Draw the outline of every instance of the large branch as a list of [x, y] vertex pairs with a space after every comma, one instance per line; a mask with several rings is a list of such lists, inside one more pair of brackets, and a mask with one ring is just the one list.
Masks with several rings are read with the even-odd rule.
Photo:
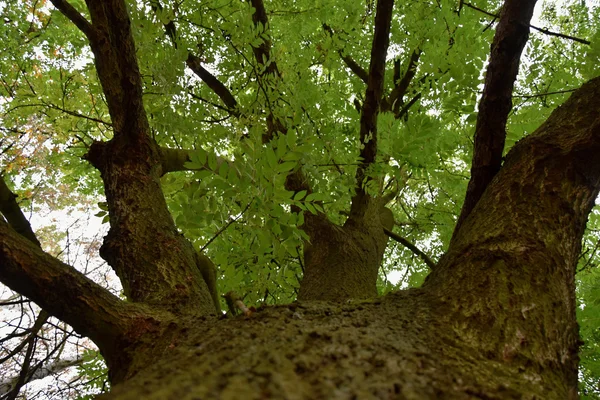
[[202, 66], [200, 58], [194, 55], [190, 52], [186, 61], [187, 66], [203, 81], [207, 84], [210, 89], [220, 98], [233, 115], [238, 116], [240, 114], [236, 111], [237, 105], [237, 101], [226, 86], [207, 70]]
[[456, 234], [481, 197], [488, 185], [499, 170], [501, 166], [506, 134], [506, 125], [509, 113], [512, 108], [512, 92], [518, 72], [521, 56], [529, 35], [529, 24], [537, 0], [507, 0], [504, 4], [491, 48], [490, 62], [487, 69], [483, 94], [480, 101], [475, 133], [475, 137], [471, 170], [471, 177], [462, 209], [455, 228], [454, 235]]
[[[452, 241], [448, 249], [422, 287], [439, 296], [446, 311], [440, 323], [454, 323], [456, 336], [478, 348], [492, 360], [530, 365], [540, 364], [539, 368], [566, 373], [574, 394], [577, 386], [577, 354], [580, 341], [576, 319], [575, 274], [581, 249], [581, 241], [589, 214], [597, 199], [600, 188], [600, 76], [583, 85], [534, 132], [515, 144], [507, 155], [503, 166]], [[531, 352], [531, 343], [537, 343], [542, 347]]]
[[65, 16], [72, 22], [85, 34], [87, 38], [91, 41], [94, 36], [93, 33], [93, 27], [68, 1], [64, 0], [51, 0], [52, 4]]
[[0, 177], [0, 213], [5, 217], [7, 221], [14, 230], [21, 235], [26, 238], [39, 247], [41, 247], [41, 245], [33, 231], [29, 222], [16, 201], [16, 195], [12, 193], [6, 184], [4, 179]]
[[378, 0], [375, 19], [375, 30], [372, 44], [368, 83], [365, 96], [365, 100], [362, 108], [360, 122], [360, 142], [364, 146], [360, 152], [361, 161], [356, 174], [356, 196], [352, 199], [351, 215], [364, 213], [364, 201], [367, 197], [364, 186], [366, 182], [367, 168], [376, 161], [377, 149], [377, 120], [383, 93], [386, 59], [389, 42], [389, 37], [394, 0]]
[[115, 342], [128, 328], [123, 316], [126, 311], [124, 303], [109, 292], [86, 277], [78, 271], [44, 252], [38, 247], [19, 234], [4, 222], [0, 221], [0, 281], [15, 291], [33, 300], [45, 310], [74, 327], [81, 334], [89, 337], [102, 349], [111, 348]]
[[[41, 245], [32, 229], [30, 224], [16, 201], [16, 195], [12, 193], [6, 184], [3, 178], [0, 178], [0, 213], [5, 217], [7, 222], [16, 232], [40, 249]], [[20, 374], [12, 383], [9, 387], [12, 397], [16, 397], [22, 387], [27, 381], [28, 366], [31, 360], [31, 353], [36, 344], [37, 337], [39, 332], [50, 316], [47, 310], [42, 309], [30, 331], [29, 336], [8, 355], [3, 359], [5, 360], [12, 357], [22, 350], [25, 346], [28, 346], [27, 355], [22, 365]]]
[[126, 5], [123, 0], [88, 0], [87, 3], [94, 29], [94, 38], [89, 40], [94, 56], [94, 60], [100, 81], [105, 95], [114, 129], [115, 136], [122, 135], [146, 135], [149, 130], [142, 99], [142, 81], [138, 66], [135, 46], [130, 27], [130, 22]]
[[176, 312], [186, 312], [191, 314], [214, 313], [215, 309], [209, 291], [196, 262], [196, 254], [191, 243], [178, 232], [165, 200], [160, 184], [161, 160], [159, 148], [151, 135], [142, 97], [142, 81], [137, 61], [136, 50], [125, 0], [86, 0], [97, 40], [90, 40], [97, 72], [108, 104], [115, 136], [107, 142], [94, 142], [85, 157], [100, 172], [108, 205], [110, 228], [99, 253], [115, 271], [121, 280], [125, 294], [131, 302], [151, 303]]

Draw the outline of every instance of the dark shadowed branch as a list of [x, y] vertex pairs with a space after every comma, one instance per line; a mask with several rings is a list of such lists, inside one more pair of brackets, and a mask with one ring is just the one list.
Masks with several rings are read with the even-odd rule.
[[[529, 27], [540, 32], [548, 35], [562, 38], [575, 41], [583, 44], [590, 45], [591, 43], [590, 41], [572, 36], [560, 33], [554, 32], [544, 28], [540, 28], [529, 24]], [[461, 1], [461, 5], [463, 5], [487, 15], [495, 18], [499, 18], [498, 14], [491, 13], [480, 8], [472, 4], [465, 2]]]
[[416, 255], [421, 258], [430, 269], [434, 270], [436, 265], [430, 257], [409, 241], [403, 237], [385, 228], [384, 229], [384, 233], [391, 238], [401, 244], [407, 248]]
[[[72, 325], [79, 333], [91, 337], [99, 346], [108, 345], [123, 331], [118, 315], [123, 303], [108, 291], [93, 282], [76, 270], [42, 251], [40, 244], [16, 201], [16, 197], [9, 189], [4, 180], [0, 178], [0, 211], [9, 224], [0, 219], [0, 280], [13, 290], [35, 301], [42, 309], [29, 337], [36, 336], [37, 332], [49, 317], [49, 313]], [[22, 348], [31, 342], [28, 338], [22, 344]]]
[[[115, 345], [117, 340], [128, 328], [128, 319], [135, 318], [137, 306], [126, 304], [102, 287], [98, 285], [70, 266], [49, 255], [20, 235], [4, 222], [0, 221], [0, 280], [13, 290], [30, 298], [51, 314], [73, 326], [81, 334], [89, 337], [103, 350]], [[134, 313], [125, 319], [121, 318], [129, 311]]]
[[363, 147], [360, 152], [360, 163], [356, 175], [356, 195], [352, 200], [351, 214], [361, 214], [365, 211], [361, 205], [366, 194], [364, 187], [368, 167], [375, 162], [377, 151], [377, 119], [383, 94], [384, 80], [392, 12], [394, 0], [378, 0], [375, 19], [375, 30], [372, 44], [368, 83], [362, 108], [360, 122], [360, 141]]
[[[228, 109], [228, 111], [235, 116], [239, 116], [239, 114], [236, 110], [237, 106], [237, 102], [234, 96], [222, 82], [206, 69], [202, 65], [202, 59], [191, 52], [188, 52], [188, 56], [186, 60], [186, 65], [218, 96]], [[165, 33], [172, 43], [175, 48], [177, 48], [177, 31], [175, 23], [173, 21], [164, 22]], [[162, 11], [163, 8], [159, 1], [152, 1], [151, 6], [154, 12]]]
[[68, 1], [64, 0], [51, 0], [52, 4], [64, 15], [72, 22], [85, 34], [87, 38], [92, 42], [94, 34], [93, 28], [89, 21], [82, 16]]
[[409, 86], [413, 79], [416, 73], [417, 64], [418, 64], [421, 53], [419, 49], [415, 49], [411, 54], [408, 63], [406, 71], [401, 78], [397, 77], [400, 73], [397, 70], [399, 66], [395, 65], [394, 88], [388, 97], [385, 102], [390, 109], [393, 109], [395, 114], [398, 115], [401, 108], [404, 105], [403, 98], [406, 94]]
[[[252, 47], [256, 62], [265, 68], [263, 75], [268, 74], [273, 74], [280, 76], [276, 61], [271, 59], [271, 41], [265, 38], [260, 45]], [[255, 11], [252, 17], [254, 25], [258, 28], [261, 24], [265, 32], [268, 28], [269, 22], [264, 4], [262, 0], [249, 0]]]
[[[344, 54], [343, 50], [338, 50], [338, 53], [348, 68], [358, 77], [366, 84], [368, 83], [368, 72], [357, 63], [353, 58], [349, 56]], [[327, 24], [323, 24], [323, 28], [330, 36], [334, 35], [333, 29]]]
[[4, 179], [0, 177], [0, 211], [12, 228], [18, 233], [39, 247], [41, 247], [40, 243], [33, 231], [29, 222], [26, 218], [16, 201], [16, 195], [12, 193], [6, 184]]
[[399, 109], [397, 113], [395, 111], [395, 116], [398, 120], [399, 119], [403, 118], [414, 104], [422, 97], [422, 93], [417, 93], [413, 98], [400, 109]]
[[239, 114], [236, 110], [237, 106], [237, 102], [234, 96], [225, 85], [207, 70], [202, 65], [200, 58], [189, 52], [186, 64], [202, 81], [204, 81], [207, 85], [224, 103], [233, 115], [239, 116]]
[[491, 48], [490, 62], [487, 68], [483, 94], [480, 101], [475, 133], [474, 145], [470, 179], [462, 209], [454, 231], [454, 236], [466, 218], [472, 211], [490, 182], [500, 169], [505, 142], [506, 132], [506, 124], [512, 105], [512, 91], [518, 72], [521, 55], [527, 41], [529, 33], [529, 24], [537, 0], [507, 0], [504, 4]]

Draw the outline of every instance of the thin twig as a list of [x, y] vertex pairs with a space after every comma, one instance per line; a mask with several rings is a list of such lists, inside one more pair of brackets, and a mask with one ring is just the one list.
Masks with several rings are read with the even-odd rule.
[[253, 203], [254, 199], [255, 198], [253, 198], [236, 218], [231, 218], [226, 225], [219, 229], [216, 233], [200, 250], [200, 252], [203, 252], [206, 248], [209, 245], [222, 233], [231, 225], [235, 222], [237, 222], [249, 208], [252, 203]]
[[[549, 30], [544, 28], [540, 28], [533, 25], [529, 24], [529, 27], [547, 35], [554, 36], [571, 40], [584, 44], [589, 45], [592, 43], [587, 40], [564, 34], [555, 32]], [[461, 4], [480, 12], [487, 15], [495, 18], [499, 18], [499, 15], [492, 13], [486, 11], [471, 4], [466, 2], [462, 2]]]
[[521, 98], [528, 99], [540, 97], [544, 97], [549, 95], [560, 94], [570, 93], [575, 91], [578, 89], [567, 89], [569, 90], [565, 90], [550, 92], [533, 95], [513, 95], [514, 98]]
[[428, 267], [432, 270], [436, 268], [436, 263], [428, 256], [422, 251], [413, 244], [406, 239], [399, 235], [385, 228], [383, 228], [387, 236], [393, 239], [401, 244], [407, 248], [422, 259]]

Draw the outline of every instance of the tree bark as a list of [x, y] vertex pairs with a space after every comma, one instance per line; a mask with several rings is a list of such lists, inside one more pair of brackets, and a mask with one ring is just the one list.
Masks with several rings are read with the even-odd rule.
[[382, 204], [382, 200], [364, 196], [369, 201], [364, 207], [365, 217], [349, 217], [343, 226], [334, 225], [323, 216], [319, 219], [311, 215], [306, 217], [308, 221], [303, 228], [312, 240], [304, 246], [304, 273], [298, 298], [302, 300], [319, 300], [340, 301], [373, 298], [377, 296], [376, 283], [388, 238], [383, 229], [391, 230], [393, 226], [393, 216], [391, 219]]
[[484, 89], [478, 112], [474, 138], [474, 145], [471, 169], [471, 178], [469, 182], [465, 199], [453, 235], [454, 240], [463, 222], [473, 209], [489, 184], [501, 167], [506, 135], [506, 125], [512, 106], [512, 92], [519, 68], [521, 55], [528, 39], [529, 31], [529, 25], [537, 0], [506, 0], [502, 8], [500, 18], [491, 48], [490, 62], [487, 67]]
[[378, 300], [344, 303], [306, 302], [264, 309], [249, 317], [195, 323], [192, 329], [182, 325], [175, 342], [138, 354], [141, 359], [154, 361], [124, 384], [116, 387], [108, 399], [161, 398], [308, 398], [505, 399], [510, 398], [577, 399], [577, 348], [579, 343], [575, 317], [574, 272], [586, 219], [600, 188], [600, 165], [596, 157], [600, 148], [600, 118], [594, 113], [600, 105], [600, 77], [584, 85], [534, 133], [514, 146], [504, 166], [462, 227], [461, 232], [422, 288], [395, 293]]
[[[347, 222], [340, 228], [321, 215], [306, 215], [305, 228], [312, 242], [306, 252], [306, 269], [298, 304], [262, 308], [250, 315], [222, 320], [210, 315], [215, 309], [192, 246], [176, 229], [159, 186], [164, 158], [150, 134], [141, 99], [141, 84], [124, 1], [87, 0], [93, 22], [89, 23], [64, 1], [52, 0], [90, 39], [115, 129], [114, 139], [93, 145], [87, 158], [101, 171], [109, 207], [111, 229], [101, 252], [118, 273], [130, 302], [120, 301], [73, 269], [44, 253], [0, 219], [0, 280], [94, 340], [107, 360], [114, 389], [107, 399], [278, 398], [535, 399], [575, 399], [577, 395], [577, 352], [579, 344], [575, 316], [574, 273], [586, 220], [600, 188], [600, 116], [600, 77], [585, 84], [534, 133], [516, 145], [452, 240], [451, 246], [421, 288], [398, 292], [376, 300], [375, 281], [387, 239], [383, 228], [391, 229], [382, 200], [367, 194], [359, 184]], [[366, 134], [374, 135], [378, 106], [369, 111]], [[376, 148], [366, 147], [366, 164], [375, 160]], [[382, 100], [379, 89], [371, 95], [373, 105]], [[381, 67], [370, 82], [383, 77]], [[265, 19], [264, 7], [254, 18]], [[296, 176], [298, 185], [304, 185], [300, 172]], [[254, 51], [269, 52], [265, 45]]]

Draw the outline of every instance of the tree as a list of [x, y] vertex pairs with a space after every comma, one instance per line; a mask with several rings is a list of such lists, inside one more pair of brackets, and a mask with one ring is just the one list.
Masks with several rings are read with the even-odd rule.
[[[58, 146], [45, 159], [63, 162], [59, 182], [68, 182], [90, 196], [101, 182], [106, 201], [102, 208], [110, 227], [99, 253], [121, 279], [122, 299], [43, 250], [7, 185], [1, 189], [0, 281], [95, 342], [108, 365], [112, 391], [103, 398], [527, 398], [577, 398], [579, 337], [576, 316], [575, 278], [586, 224], [600, 190], [600, 80], [597, 69], [598, 47], [573, 35], [597, 30], [598, 10], [580, 3], [569, 6], [578, 12], [562, 24], [567, 34], [537, 28], [555, 39], [534, 36], [527, 47], [535, 1], [425, 2], [300, 2], [148, 2], [51, 0], [54, 10], [38, 5], [5, 5], [5, 21], [21, 45], [10, 50], [21, 57], [4, 89], [10, 106], [4, 123], [10, 133], [39, 130], [51, 132]], [[422, 270], [410, 273], [414, 287], [377, 296], [383, 260], [390, 237], [406, 247], [400, 262], [417, 256]], [[560, 63], [565, 47], [581, 57], [581, 66]], [[230, 318], [222, 317], [220, 294], [226, 292]], [[560, 21], [560, 12], [549, 6], [545, 18]], [[440, 258], [436, 263], [418, 247], [419, 242]], [[5, 176], [32, 175], [5, 166]], [[480, 99], [477, 87], [485, 65], [485, 80]], [[520, 62], [529, 72], [518, 79]], [[470, 164], [470, 180], [460, 176]], [[247, 307], [262, 300], [271, 305]], [[489, 28], [497, 20], [494, 35]]]

